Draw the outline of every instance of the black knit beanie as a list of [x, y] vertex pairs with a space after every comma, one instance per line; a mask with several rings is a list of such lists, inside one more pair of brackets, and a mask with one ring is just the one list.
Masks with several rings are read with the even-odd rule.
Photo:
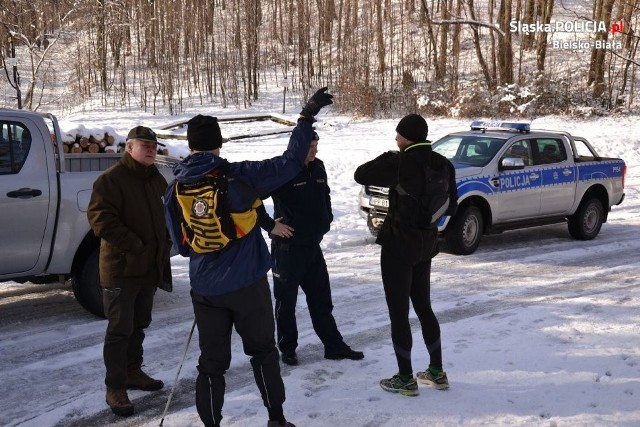
[[197, 115], [187, 122], [188, 125], [187, 134], [188, 145], [190, 149], [198, 151], [207, 151], [217, 149], [221, 147], [223, 141], [219, 125], [216, 117], [200, 115]]
[[402, 118], [396, 127], [396, 131], [402, 136], [408, 140], [414, 142], [421, 142], [427, 140], [428, 132], [428, 126], [426, 120], [421, 116], [417, 114], [411, 114]]

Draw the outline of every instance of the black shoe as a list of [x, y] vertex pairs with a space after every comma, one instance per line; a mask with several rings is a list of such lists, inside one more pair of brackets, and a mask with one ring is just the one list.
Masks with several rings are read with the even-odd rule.
[[292, 352], [284, 352], [281, 354], [281, 358], [282, 362], [288, 365], [294, 366], [298, 365], [298, 361], [297, 356], [295, 351], [290, 351]]
[[353, 351], [350, 347], [346, 346], [340, 350], [333, 352], [329, 352], [325, 350], [325, 355], [323, 356], [327, 359], [334, 360], [350, 359], [351, 360], [360, 360], [364, 358], [364, 353], [359, 351]]

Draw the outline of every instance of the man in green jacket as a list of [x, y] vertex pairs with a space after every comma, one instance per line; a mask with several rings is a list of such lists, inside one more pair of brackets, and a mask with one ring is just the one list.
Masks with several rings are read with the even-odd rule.
[[133, 389], [152, 391], [162, 389], [164, 382], [152, 378], [142, 371], [144, 330], [150, 325], [153, 299], [157, 287], [170, 280], [169, 254], [171, 245], [165, 225], [163, 206], [163, 196], [168, 184], [154, 164], [156, 158], [158, 142], [155, 133], [147, 127], [137, 126], [130, 131], [127, 137], [125, 154], [119, 162], [104, 172], [95, 182], [87, 214], [93, 233], [101, 238], [99, 266], [105, 314], [108, 320], [103, 353], [106, 370], [105, 383], [107, 387], [106, 401], [114, 413], [121, 416], [130, 416], [134, 411], [126, 390]]

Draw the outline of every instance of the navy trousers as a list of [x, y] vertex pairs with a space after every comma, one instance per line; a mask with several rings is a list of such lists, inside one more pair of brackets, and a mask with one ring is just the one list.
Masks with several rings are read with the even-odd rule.
[[295, 312], [299, 286], [304, 291], [310, 316], [314, 330], [324, 346], [326, 352], [338, 352], [346, 346], [338, 329], [332, 313], [333, 308], [330, 284], [326, 263], [319, 244], [309, 245], [290, 245], [272, 241], [271, 252], [275, 302], [276, 302], [275, 312], [277, 328], [278, 347], [282, 353], [294, 351], [298, 345], [298, 332]]

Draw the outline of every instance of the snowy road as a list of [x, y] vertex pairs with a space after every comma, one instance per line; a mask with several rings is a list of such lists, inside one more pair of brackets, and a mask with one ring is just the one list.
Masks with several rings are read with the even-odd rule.
[[[464, 258], [442, 253], [436, 260], [433, 271], [433, 300], [443, 325], [474, 317], [485, 319], [509, 315], [512, 310], [558, 300], [570, 305], [572, 298], [605, 294], [615, 291], [623, 301], [627, 290], [639, 288], [638, 265], [640, 218], [616, 221], [615, 214], [594, 242], [577, 242], [569, 239], [565, 226], [557, 225], [487, 237], [476, 255]], [[79, 307], [68, 289], [58, 286], [44, 286], [42, 290], [25, 295], [3, 297], [1, 302], [0, 327], [1, 344], [0, 363], [3, 388], [10, 392], [0, 395], [0, 425], [38, 425], [37, 420], [51, 413], [60, 420], [58, 426], [116, 425], [129, 426], [142, 425], [159, 418], [169, 393], [168, 388], [157, 394], [131, 393], [137, 416], [121, 421], [106, 409], [93, 413], [85, 413], [82, 408], [89, 402], [103, 400], [101, 348], [105, 322], [96, 319]], [[378, 249], [366, 235], [362, 237], [358, 256], [353, 255], [353, 241], [347, 248], [327, 250], [327, 260], [332, 275], [336, 318], [347, 341], [356, 348], [369, 348], [388, 341], [388, 326], [384, 299], [378, 279], [377, 265]], [[149, 370], [169, 384], [172, 380], [193, 317], [185, 278], [179, 279], [174, 294], [158, 293], [153, 324], [148, 333], [145, 349]], [[171, 411], [192, 406], [197, 350], [192, 344], [171, 407]], [[300, 316], [301, 343], [309, 341], [297, 350], [306, 363], [321, 362], [321, 348], [310, 332], [310, 322], [304, 311]], [[235, 362], [229, 375], [228, 391], [252, 385], [253, 377], [243, 360], [240, 344], [235, 342]], [[173, 259], [176, 272], [179, 276], [186, 266], [180, 257]], [[626, 210], [638, 208], [627, 205]], [[283, 370], [286, 376], [290, 369]]]

